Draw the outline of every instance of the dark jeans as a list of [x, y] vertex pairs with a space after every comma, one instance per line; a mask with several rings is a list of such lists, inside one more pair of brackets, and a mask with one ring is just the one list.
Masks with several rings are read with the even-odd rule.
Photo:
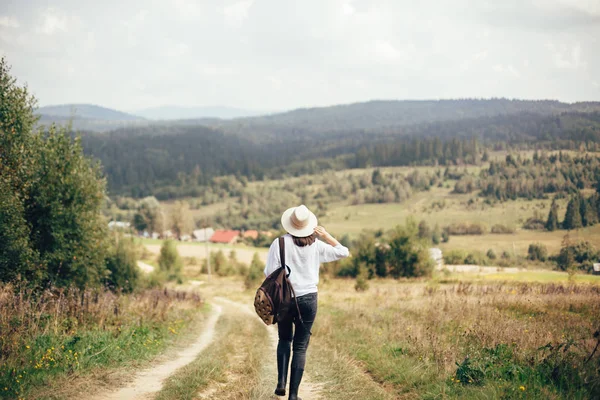
[[[298, 297], [298, 306], [303, 322], [303, 324], [298, 317], [296, 308], [294, 303], [292, 315], [289, 319], [279, 322], [278, 325], [279, 341], [277, 349], [278, 356], [286, 354], [289, 361], [290, 348], [293, 341], [293, 349], [292, 368], [304, 369], [306, 358], [306, 353], [310, 338], [310, 334], [317, 312], [317, 293], [311, 293], [306, 295]], [[295, 333], [292, 331], [295, 325]]]

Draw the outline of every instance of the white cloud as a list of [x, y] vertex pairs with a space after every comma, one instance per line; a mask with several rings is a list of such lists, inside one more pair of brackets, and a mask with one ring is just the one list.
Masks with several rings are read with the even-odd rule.
[[354, 14], [356, 10], [354, 6], [352, 4], [348, 3], [344, 3], [342, 6], [342, 11], [344, 15], [350, 15]]
[[10, 16], [0, 16], [0, 27], [9, 28], [19, 28], [20, 24], [18, 20], [14, 17]]
[[520, 78], [521, 77], [521, 73], [511, 64], [506, 65], [506, 66], [502, 64], [497, 64], [492, 67], [492, 69], [496, 72], [511, 76], [516, 78]]
[[577, 43], [571, 47], [565, 45], [557, 46], [553, 43], [548, 43], [547, 47], [552, 53], [554, 64], [558, 69], [578, 69], [587, 67], [587, 63], [583, 60], [581, 44]]
[[172, 6], [180, 18], [184, 20], [191, 20], [199, 18], [202, 14], [203, 10], [198, 1], [194, 0], [173, 0]]
[[47, 35], [52, 35], [58, 32], [66, 32], [68, 29], [68, 17], [65, 15], [52, 8], [49, 8], [43, 12], [42, 17], [42, 21], [41, 26], [38, 27], [37, 32]]
[[224, 7], [223, 12], [225, 16], [227, 22], [234, 25], [238, 25], [248, 18], [248, 14], [250, 7], [254, 4], [254, 0], [242, 0], [231, 5]]
[[[293, 1], [271, 0], [108, 0], [88, 2], [84, 8], [75, 0], [52, 0], [53, 8], [47, 8], [48, 0], [24, 0], [12, 1], [0, 0], [0, 14], [10, 17], [0, 17], [0, 47], [20, 80], [28, 83], [42, 104], [88, 102], [126, 109], [136, 109], [159, 104], [223, 104], [248, 108], [277, 109], [351, 102], [380, 98], [493, 97], [557, 98], [569, 101], [598, 99], [598, 89], [590, 82], [600, 82], [600, 24], [594, 24], [595, 0], [588, 6], [577, 8], [584, 0], [506, 0], [501, 4], [494, 0], [467, 0], [414, 2], [409, 0], [313, 0]], [[18, 29], [6, 27], [15, 21], [19, 24]]]
[[376, 40], [374, 44], [374, 48], [373, 48], [375, 56], [380, 60], [385, 61], [394, 61], [401, 60], [402, 56], [401, 52], [388, 41], [386, 40]]

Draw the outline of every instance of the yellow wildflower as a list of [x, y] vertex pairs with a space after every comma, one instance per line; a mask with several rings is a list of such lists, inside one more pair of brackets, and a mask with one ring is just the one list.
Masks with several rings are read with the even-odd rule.
[[519, 388], [521, 391], [525, 391], [525, 387], [524, 386], [520, 386]]

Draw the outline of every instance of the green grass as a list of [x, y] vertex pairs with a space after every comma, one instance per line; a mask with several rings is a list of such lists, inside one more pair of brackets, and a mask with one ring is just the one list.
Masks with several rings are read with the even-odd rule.
[[314, 342], [357, 361], [363, 371], [383, 387], [392, 391], [396, 398], [453, 399], [525, 398], [530, 399], [588, 399], [600, 393], [600, 380], [594, 368], [598, 355], [589, 365], [584, 362], [596, 343], [591, 337], [597, 326], [597, 315], [600, 305], [597, 291], [589, 285], [548, 285], [504, 282], [460, 283], [456, 285], [434, 285], [416, 282], [372, 281], [370, 291], [357, 294], [352, 288], [352, 281], [329, 281], [321, 294], [319, 314], [314, 330]]
[[246, 316], [233, 312], [226, 312], [217, 323], [214, 343], [193, 362], [184, 367], [166, 380], [163, 388], [154, 399], [159, 400], [176, 400], [197, 399], [199, 394], [205, 393], [209, 398], [232, 399], [246, 399], [251, 398], [251, 394], [259, 378], [260, 368], [266, 356], [268, 338], [263, 326], [258, 319], [250, 319]]
[[[87, 386], [100, 371], [133, 369], [145, 365], [176, 342], [185, 339], [191, 327], [198, 328], [202, 320], [197, 308], [173, 309], [162, 319], [143, 318], [137, 317], [119, 319], [117, 325], [98, 327], [90, 326], [78, 327], [75, 321], [66, 319], [61, 322], [64, 326], [54, 329], [46, 329], [36, 336], [23, 340], [18, 353], [0, 365], [0, 399], [30, 398], [43, 399], [59, 399], [80, 383]], [[205, 313], [209, 307], [203, 306], [201, 310]], [[64, 385], [65, 380], [69, 380], [69, 385]]]

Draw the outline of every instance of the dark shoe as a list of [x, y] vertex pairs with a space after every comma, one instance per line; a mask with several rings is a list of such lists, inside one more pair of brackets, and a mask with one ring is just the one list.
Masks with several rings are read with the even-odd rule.
[[289, 351], [278, 351], [277, 356], [278, 376], [278, 380], [276, 389], [274, 393], [278, 396], [286, 396], [286, 388], [287, 378], [289, 367], [290, 355]]
[[304, 369], [295, 368], [291, 368], [289, 395], [288, 400], [302, 400], [298, 396], [298, 391], [302, 378]]

